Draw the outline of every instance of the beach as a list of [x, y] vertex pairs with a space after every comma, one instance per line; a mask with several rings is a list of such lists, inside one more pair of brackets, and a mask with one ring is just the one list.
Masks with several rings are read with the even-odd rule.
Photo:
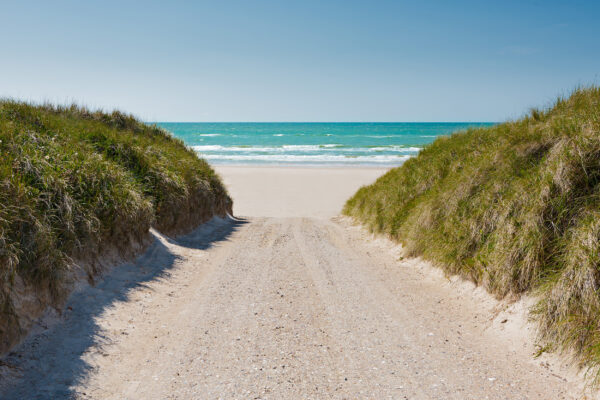
[[420, 259], [402, 258], [401, 247], [385, 239], [377, 238], [338, 215], [348, 195], [386, 170], [369, 168], [321, 168], [217, 167], [235, 200], [235, 218], [215, 218], [190, 234], [174, 239], [153, 231], [154, 244], [134, 262], [114, 269], [95, 285], [82, 288], [72, 296], [61, 315], [50, 316], [38, 323], [29, 338], [3, 361], [0, 392], [4, 398], [63, 397], [86, 399], [140, 398], [149, 399], [178, 398], [389, 398], [438, 399], [574, 398], [555, 367], [532, 359], [533, 346], [524, 334], [522, 315], [499, 310], [499, 303], [471, 284], [448, 279]]
[[0, 95], [0, 400], [392, 399], [417, 400], [600, 400], [600, 41], [600, 2], [451, 2], [363, 1], [157, 2], [141, 7], [135, 2], [34, 2], [5, 2]]
[[234, 199], [234, 214], [238, 216], [263, 217], [296, 217], [329, 218], [340, 214], [344, 203], [360, 187], [371, 183], [390, 168], [366, 167], [323, 167], [215, 166], [216, 171], [220, 174]]

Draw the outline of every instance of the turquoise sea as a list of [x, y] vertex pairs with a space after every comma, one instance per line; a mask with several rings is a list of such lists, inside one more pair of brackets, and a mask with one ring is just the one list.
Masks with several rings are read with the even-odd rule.
[[455, 131], [472, 127], [493, 125], [489, 123], [156, 123], [184, 141], [212, 164], [245, 165], [300, 165], [333, 166], [361, 165], [366, 166], [397, 166], [416, 154], [426, 145], [441, 135], [448, 135]]

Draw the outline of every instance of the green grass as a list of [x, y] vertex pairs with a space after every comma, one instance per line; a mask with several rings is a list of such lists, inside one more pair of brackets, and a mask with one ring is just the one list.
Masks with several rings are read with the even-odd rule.
[[129, 258], [148, 241], [150, 226], [168, 234], [185, 233], [216, 214], [223, 215], [231, 210], [232, 202], [219, 178], [206, 162], [168, 133], [154, 126], [147, 126], [130, 116], [119, 113], [92, 112], [80, 107], [37, 106], [5, 100], [0, 102], [0, 311], [0, 351], [6, 350], [21, 336], [26, 327], [15, 305], [19, 300], [19, 287], [32, 288], [41, 303], [60, 304], [68, 293], [65, 284], [75, 260], [86, 267], [86, 273], [91, 277], [95, 276], [98, 258], [110, 251]]
[[472, 129], [438, 139], [400, 167], [390, 171], [371, 185], [360, 189], [345, 205], [344, 213], [354, 217], [374, 231], [384, 233], [401, 242], [410, 255], [419, 255], [434, 262], [450, 274], [458, 274], [481, 285], [500, 298], [530, 292], [537, 294], [541, 300], [532, 312], [539, 324], [542, 339], [553, 348], [576, 354], [579, 361], [597, 371], [600, 361], [600, 87], [576, 89], [569, 98], [559, 98], [553, 106], [542, 110], [534, 109], [523, 119], [486, 128]]

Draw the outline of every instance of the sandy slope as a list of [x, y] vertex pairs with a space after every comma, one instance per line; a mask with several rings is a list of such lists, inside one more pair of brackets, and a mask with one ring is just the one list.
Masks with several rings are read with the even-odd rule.
[[[569, 385], [542, 362], [531, 357], [532, 348], [512, 335], [498, 334], [499, 330], [512, 323], [494, 320], [494, 303], [478, 291], [460, 291], [418, 260], [398, 260], [397, 247], [384, 240], [370, 240], [362, 230], [336, 218], [250, 216], [239, 220], [213, 220], [192, 234], [174, 241], [159, 235], [151, 249], [134, 264], [117, 268], [94, 288], [83, 288], [72, 298], [63, 316], [49, 329], [42, 328], [1, 364], [0, 398], [189, 399], [269, 398], [520, 399], [569, 399]], [[240, 183], [237, 187], [239, 203], [256, 195]]]

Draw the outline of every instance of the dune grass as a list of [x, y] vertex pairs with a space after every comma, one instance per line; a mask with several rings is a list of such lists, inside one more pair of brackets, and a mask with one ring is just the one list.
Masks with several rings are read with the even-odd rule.
[[232, 202], [219, 178], [206, 162], [168, 133], [154, 126], [148, 126], [130, 116], [119, 113], [91, 112], [81, 107], [38, 106], [7, 100], [0, 102], [0, 308], [0, 352], [11, 347], [27, 328], [20, 299], [26, 293], [33, 293], [41, 304], [59, 304], [68, 292], [64, 284], [77, 261], [91, 278], [96, 274], [98, 257], [111, 252], [127, 258], [140, 250], [148, 239], [151, 225], [168, 234], [178, 234], [189, 230], [216, 214], [223, 215], [231, 210]]
[[458, 274], [481, 285], [500, 298], [530, 292], [536, 293], [540, 300], [532, 313], [539, 323], [541, 337], [550, 347], [574, 354], [581, 364], [591, 367], [597, 384], [600, 361], [600, 87], [576, 89], [568, 98], [560, 98], [548, 109], [535, 109], [522, 119], [486, 128], [472, 129], [438, 139], [400, 167], [392, 170], [371, 185], [360, 189], [345, 205], [344, 212], [365, 224], [373, 231], [384, 233], [401, 242], [409, 254], [422, 256], [434, 262], [450, 274]]

